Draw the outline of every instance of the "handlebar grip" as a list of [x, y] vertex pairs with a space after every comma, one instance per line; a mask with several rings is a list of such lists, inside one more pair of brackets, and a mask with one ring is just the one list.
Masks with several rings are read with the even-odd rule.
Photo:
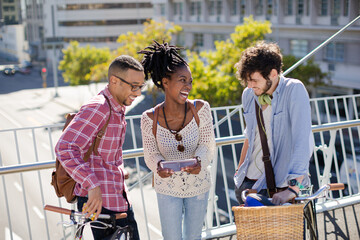
[[126, 218], [127, 217], [127, 213], [117, 213], [116, 215], [115, 213], [115, 218], [118, 219]]
[[333, 184], [329, 184], [330, 189], [328, 189], [332, 191], [339, 190], [343, 190], [345, 187], [346, 186], [342, 183], [331, 183]]
[[51, 211], [64, 214], [69, 215], [71, 214], [71, 210], [55, 206], [49, 205], [45, 205], [44, 207], [44, 211], [45, 210]]

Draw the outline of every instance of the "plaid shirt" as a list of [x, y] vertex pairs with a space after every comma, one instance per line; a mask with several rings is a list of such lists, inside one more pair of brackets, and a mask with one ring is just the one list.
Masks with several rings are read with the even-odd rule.
[[[125, 107], [118, 104], [106, 87], [96, 96], [91, 99], [87, 104], [83, 105], [72, 121], [61, 136], [55, 148], [56, 155], [60, 162], [71, 176], [77, 183], [75, 187], [74, 194], [78, 196], [86, 196], [91, 189], [100, 186], [102, 194], [103, 207], [113, 211], [122, 212], [127, 210], [127, 203], [123, 196], [123, 192], [126, 188], [124, 181], [124, 174], [120, 167], [123, 163], [122, 152], [122, 146], [124, 141], [126, 129], [125, 111]], [[104, 95], [108, 97], [112, 108], [111, 118], [107, 127], [105, 134], [100, 142], [98, 149], [99, 155], [92, 153], [87, 162], [82, 159], [93, 142], [97, 133], [105, 124], [110, 114], [109, 107]]]

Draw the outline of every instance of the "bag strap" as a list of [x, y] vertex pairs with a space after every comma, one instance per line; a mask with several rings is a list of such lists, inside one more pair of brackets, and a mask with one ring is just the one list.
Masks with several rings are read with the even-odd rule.
[[189, 105], [190, 107], [191, 112], [192, 110], [193, 115], [198, 126], [200, 125], [200, 120], [197, 112], [194, 105], [190, 103]]
[[112, 111], [112, 107], [111, 107], [109, 99], [104, 94], [105, 99], [106, 99], [109, 106], [110, 112], [109, 116], [105, 124], [100, 130], [97, 134], [94, 140], [94, 141], [86, 153], [85, 152], [84, 159], [82, 159], [86, 162], [89, 158], [92, 152], [94, 151], [95, 155], [99, 155], [98, 151], [97, 151], [100, 141], [104, 135], [107, 127], [109, 123], [111, 116]]
[[262, 147], [263, 155], [262, 159], [264, 163], [265, 169], [265, 174], [267, 185], [267, 187], [269, 191], [269, 195], [276, 192], [276, 187], [274, 173], [270, 158], [270, 154], [266, 135], [265, 130], [265, 125], [263, 117], [262, 111], [256, 102], [255, 103], [255, 107], [257, 123], [259, 129], [259, 133]]
[[156, 106], [155, 106], [154, 110], [153, 125], [153, 129], [152, 127], [153, 134], [155, 137], [156, 139], [156, 135], [157, 127], [158, 117], [161, 105], [163, 105], [161, 104], [163, 103], [159, 104]]

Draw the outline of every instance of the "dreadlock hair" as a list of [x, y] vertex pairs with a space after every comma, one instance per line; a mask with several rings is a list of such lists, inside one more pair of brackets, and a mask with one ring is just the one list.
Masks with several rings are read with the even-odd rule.
[[139, 53], [144, 55], [143, 59], [142, 59], [141, 63], [144, 67], [145, 79], [148, 80], [150, 76], [155, 85], [159, 88], [164, 89], [162, 82], [163, 77], [169, 77], [168, 73], [173, 73], [179, 68], [184, 66], [188, 66], [187, 62], [182, 58], [178, 52], [182, 48], [170, 45], [166, 42], [159, 44], [155, 39], [153, 44], [138, 52]]

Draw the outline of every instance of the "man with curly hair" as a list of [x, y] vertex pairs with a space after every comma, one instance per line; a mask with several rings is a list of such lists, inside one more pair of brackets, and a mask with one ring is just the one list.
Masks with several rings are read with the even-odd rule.
[[[259, 193], [272, 197], [272, 202], [277, 205], [285, 203], [297, 196], [302, 187], [309, 185], [310, 180], [308, 174], [309, 163], [313, 150], [313, 138], [311, 130], [311, 120], [309, 96], [302, 82], [296, 79], [282, 77], [282, 55], [277, 44], [273, 43], [267, 43], [262, 41], [244, 51], [239, 62], [236, 65], [238, 78], [245, 87], [242, 97], [242, 101], [246, 126], [245, 133], [246, 139], [243, 146], [238, 167], [234, 177], [236, 187], [235, 191], [238, 201], [242, 205], [241, 192], [246, 189], [256, 189]], [[264, 157], [263, 150], [267, 147], [271, 157]], [[268, 160], [273, 170], [268, 171], [269, 167], [264, 167]], [[264, 132], [265, 138], [261, 142], [261, 135], [260, 131]], [[271, 174], [274, 181], [269, 180]]]

